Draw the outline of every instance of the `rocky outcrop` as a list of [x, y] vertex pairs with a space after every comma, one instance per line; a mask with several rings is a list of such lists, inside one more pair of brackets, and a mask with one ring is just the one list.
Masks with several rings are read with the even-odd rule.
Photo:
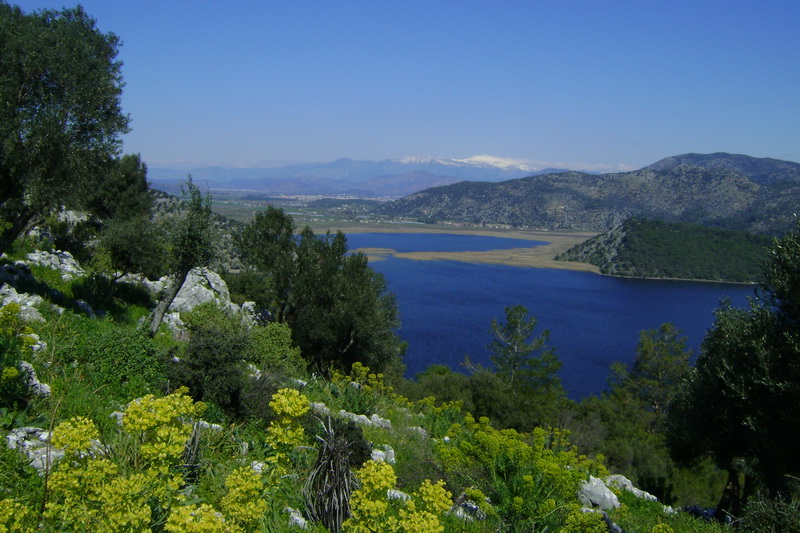
[[53, 252], [41, 251], [30, 252], [26, 257], [30, 263], [55, 269], [60, 271], [62, 278], [66, 281], [85, 275], [85, 272], [74, 258], [70, 252], [57, 250]]
[[45, 320], [43, 316], [37, 308], [37, 306], [41, 305], [45, 302], [41, 296], [28, 294], [24, 293], [20, 294], [16, 290], [10, 283], [6, 283], [0, 287], [0, 307], [5, 306], [11, 303], [16, 303], [20, 308], [20, 317], [25, 323], [38, 322], [44, 322]]
[[[182, 313], [187, 312], [204, 303], [214, 302], [223, 307], [231, 307], [230, 293], [223, 279], [215, 272], [206, 268], [194, 268], [189, 274], [182, 287], [168, 309], [168, 312], [177, 312]], [[164, 287], [168, 286], [169, 278], [162, 278], [158, 282]]]
[[31, 465], [42, 474], [52, 464], [64, 456], [64, 451], [53, 448], [48, 445], [50, 436], [49, 432], [41, 428], [31, 427], [19, 427], [11, 430], [6, 437], [6, 443], [8, 448], [22, 451], [28, 458]]

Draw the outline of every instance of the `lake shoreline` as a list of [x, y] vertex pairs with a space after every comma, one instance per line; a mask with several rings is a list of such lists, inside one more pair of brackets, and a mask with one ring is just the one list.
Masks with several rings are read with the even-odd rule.
[[373, 249], [353, 250], [364, 252], [370, 261], [378, 261], [390, 256], [414, 260], [426, 261], [445, 260], [484, 264], [492, 264], [532, 268], [545, 268], [599, 273], [599, 267], [584, 263], [556, 261], [555, 257], [576, 245], [596, 236], [598, 232], [587, 232], [567, 231], [563, 232], [497, 228], [473, 227], [444, 227], [440, 225], [382, 224], [352, 224], [348, 225], [323, 225], [311, 226], [316, 231], [341, 231], [346, 234], [357, 233], [417, 233], [467, 235], [473, 235], [547, 242], [547, 244], [528, 248], [515, 248], [474, 252], [396, 252], [390, 249]]
[[346, 234], [353, 233], [398, 233], [471, 235], [544, 241], [549, 244], [527, 248], [515, 248], [477, 252], [399, 252], [385, 248], [369, 248], [352, 250], [364, 252], [369, 261], [381, 261], [390, 256], [421, 261], [450, 260], [478, 264], [492, 264], [530, 268], [546, 268], [594, 273], [611, 278], [666, 281], [683, 281], [740, 285], [758, 285], [758, 282], [739, 282], [716, 280], [681, 278], [623, 276], [600, 273], [599, 267], [586, 263], [566, 261], [556, 261], [555, 257], [576, 245], [596, 236], [597, 232], [566, 231], [562, 232], [537, 230], [501, 228], [469, 227], [449, 227], [440, 225], [414, 224], [362, 224], [320, 225], [312, 226], [315, 231], [341, 231]]

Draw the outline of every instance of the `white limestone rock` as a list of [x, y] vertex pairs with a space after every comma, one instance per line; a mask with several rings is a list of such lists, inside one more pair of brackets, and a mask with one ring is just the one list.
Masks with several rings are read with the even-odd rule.
[[591, 475], [589, 480], [583, 482], [578, 494], [579, 498], [585, 507], [590, 508], [597, 508], [604, 510], [614, 509], [619, 507], [620, 503], [617, 497], [606, 485], [602, 480]]
[[609, 475], [605, 481], [607, 486], [611, 487], [615, 486], [623, 490], [630, 492], [638, 498], [650, 501], [658, 501], [655, 496], [634, 486], [631, 480], [622, 475]]

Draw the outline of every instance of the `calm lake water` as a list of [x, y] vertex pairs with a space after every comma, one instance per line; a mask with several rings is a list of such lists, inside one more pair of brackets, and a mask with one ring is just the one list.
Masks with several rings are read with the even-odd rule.
[[[443, 364], [459, 371], [465, 355], [485, 366], [491, 366], [487, 346], [491, 339], [489, 329], [492, 318], [503, 319], [505, 306], [523, 305], [538, 319], [537, 334], [545, 329], [550, 330], [550, 345], [555, 348], [563, 364], [560, 377], [570, 397], [577, 400], [604, 391], [611, 363], [617, 360], [632, 364], [640, 332], [672, 321], [688, 338], [688, 345], [697, 351], [721, 298], [729, 298], [735, 306], [745, 306], [747, 297], [754, 294], [754, 286], [698, 282], [619, 279], [583, 272], [464, 263], [451, 261], [417, 261], [390, 257], [385, 260], [372, 262], [371, 266], [386, 277], [390, 290], [396, 295], [402, 324], [398, 334], [409, 343], [405, 361], [409, 378], [432, 364]], [[478, 251], [538, 245], [535, 241], [478, 236], [435, 234], [374, 233], [347, 235], [349, 249], [376, 247], [407, 251]]]

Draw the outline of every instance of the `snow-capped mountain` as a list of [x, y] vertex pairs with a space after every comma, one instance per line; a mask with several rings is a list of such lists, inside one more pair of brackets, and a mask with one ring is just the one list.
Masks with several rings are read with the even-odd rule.
[[531, 172], [535, 172], [540, 169], [528, 165], [525, 161], [516, 159], [494, 157], [487, 155], [480, 155], [464, 159], [457, 159], [453, 161], [461, 162], [477, 166], [501, 168], [507, 170], [512, 170], [516, 169]]
[[[189, 171], [195, 181], [211, 188], [231, 188], [256, 190], [273, 194], [349, 194], [370, 197], [390, 196], [399, 197], [430, 187], [452, 184], [461, 181], [481, 181], [498, 182], [543, 172], [518, 160], [481, 155], [463, 159], [450, 159], [427, 156], [415, 156], [377, 161], [360, 161], [344, 158], [327, 163], [311, 163], [269, 168], [232, 168], [210, 167], [193, 169]], [[155, 188], [166, 188], [171, 183], [185, 179], [187, 171], [150, 168], [149, 177]], [[547, 172], [559, 172], [554, 169], [546, 169]]]
[[465, 166], [481, 168], [496, 168], [513, 171], [518, 170], [529, 172], [535, 172], [537, 168], [529, 165], [526, 161], [517, 159], [503, 158], [486, 155], [480, 155], [462, 159], [454, 159], [438, 158], [425, 155], [426, 156], [408, 156], [394, 161], [410, 165], [439, 164], [447, 166]]

